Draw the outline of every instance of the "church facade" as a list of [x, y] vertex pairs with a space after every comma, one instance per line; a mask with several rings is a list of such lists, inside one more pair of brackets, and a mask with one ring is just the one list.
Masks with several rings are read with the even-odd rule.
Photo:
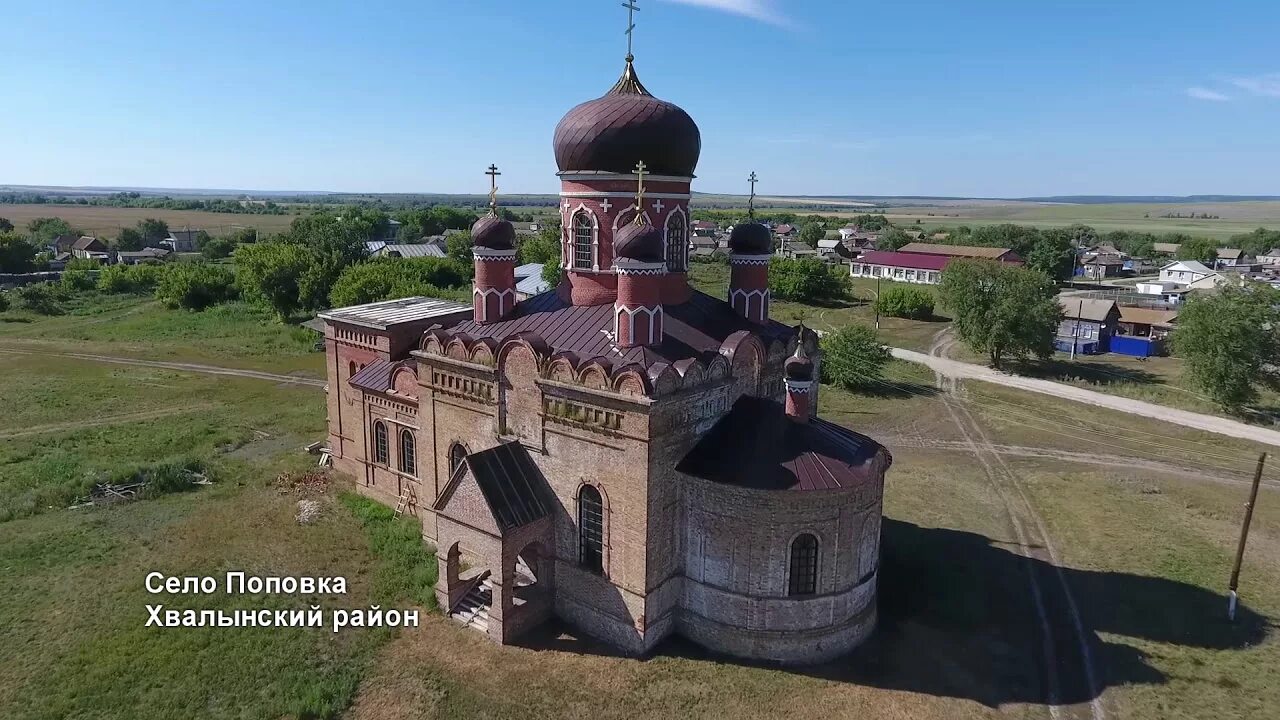
[[360, 492], [421, 518], [424, 538], [438, 549], [437, 597], [443, 612], [505, 644], [554, 616], [631, 654], [644, 654], [669, 635], [680, 634], [716, 651], [743, 657], [795, 663], [818, 662], [844, 654], [864, 640], [875, 626], [883, 482], [892, 458], [876, 441], [816, 417], [820, 356], [814, 334], [770, 319], [767, 275], [772, 236], [762, 224], [740, 223], [730, 239], [732, 270], [725, 301], [694, 290], [687, 282], [690, 190], [701, 146], [699, 128], [683, 109], [656, 98], [640, 83], [629, 56], [622, 78], [603, 96], [572, 109], [556, 128], [554, 147], [561, 183], [563, 281], [552, 291], [516, 302], [514, 228], [491, 213], [473, 226], [475, 281], [471, 307], [418, 297], [326, 312], [329, 444], [336, 468], [353, 476]]

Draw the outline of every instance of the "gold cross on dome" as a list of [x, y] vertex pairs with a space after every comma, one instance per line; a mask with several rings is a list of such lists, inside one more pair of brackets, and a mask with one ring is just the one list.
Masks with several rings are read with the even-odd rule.
[[628, 27], [625, 32], [628, 40], [628, 45], [627, 62], [633, 61], [632, 46], [633, 32], [635, 28], [634, 19], [634, 13], [641, 9], [636, 5], [636, 0], [628, 0], [621, 5], [628, 10]]
[[485, 174], [491, 178], [491, 189], [489, 195], [489, 203], [491, 211], [496, 215], [497, 205], [497, 193], [496, 176], [501, 175], [495, 163], [490, 165]]
[[758, 180], [757, 174], [753, 171], [752, 171], [748, 179], [751, 187], [748, 212], [749, 218], [754, 218], [754, 209], [755, 187]]
[[638, 179], [638, 185], [636, 199], [636, 216], [634, 222], [637, 226], [643, 224], [643, 203], [645, 191], [644, 184], [644, 177], [647, 173], [647, 167], [643, 161], [639, 161], [635, 169], [635, 173]]

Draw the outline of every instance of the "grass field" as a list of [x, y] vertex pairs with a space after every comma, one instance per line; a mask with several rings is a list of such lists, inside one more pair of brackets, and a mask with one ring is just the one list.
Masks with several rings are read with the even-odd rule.
[[[895, 455], [886, 486], [879, 629], [870, 644], [845, 660], [816, 667], [787, 669], [735, 662], [674, 640], [644, 661], [617, 657], [608, 648], [556, 625], [506, 649], [432, 614], [415, 630], [146, 629], [144, 574], [215, 575], [234, 569], [265, 575], [343, 575], [352, 587], [342, 598], [198, 596], [172, 599], [176, 606], [204, 608], [426, 606], [435, 560], [408, 522], [393, 522], [387, 509], [342, 496], [340, 486], [317, 494], [325, 509], [317, 525], [295, 524], [297, 496], [271, 482], [277, 473], [313, 463], [299, 448], [324, 434], [325, 407], [317, 388], [0, 352], [0, 514], [0, 605], [0, 718], [396, 718], [437, 717], [704, 718], [800, 716], [879, 718], [1046, 718], [1050, 692], [1027, 574], [1054, 588], [1058, 570], [1078, 602], [1104, 708], [1113, 718], [1270, 718], [1280, 710], [1280, 688], [1271, 677], [1280, 662], [1280, 473], [1269, 472], [1255, 519], [1240, 589], [1247, 607], [1236, 625], [1223, 622], [1223, 593], [1255, 446], [1162, 423], [980, 383], [967, 383], [953, 402], [973, 411], [971, 427], [953, 420], [927, 369], [894, 361], [884, 382], [856, 395], [823, 386], [819, 405], [824, 416], [884, 441]], [[114, 306], [76, 315], [0, 324], [0, 332], [21, 328], [20, 347], [148, 357], [196, 358], [236, 367], [318, 369], [319, 360], [290, 339], [291, 331], [242, 309], [209, 318], [175, 315], [146, 301], [117, 299]], [[104, 473], [194, 454], [215, 467], [213, 487], [106, 508], [63, 510], [67, 499]], [[1016, 484], [1038, 511], [1060, 556], [1056, 564], [1024, 558], [1007, 492]], [[1063, 646], [1058, 690], [1067, 718], [1083, 717], [1091, 694], [1071, 673], [1070, 649]], [[1056, 638], [1070, 632], [1060, 597], [1048, 596]], [[1004, 450], [975, 452], [975, 427]], [[16, 340], [0, 333], [0, 351]]]
[[227, 234], [239, 227], [257, 228], [262, 234], [275, 233], [287, 229], [295, 215], [264, 215], [142, 208], [123, 208], [68, 204], [0, 204], [0, 216], [9, 220], [18, 228], [25, 229], [28, 223], [36, 218], [51, 217], [61, 218], [74, 228], [105, 238], [114, 238], [122, 228], [133, 227], [142, 219], [153, 218], [165, 221], [173, 229], [189, 228], [205, 230], [214, 236]]

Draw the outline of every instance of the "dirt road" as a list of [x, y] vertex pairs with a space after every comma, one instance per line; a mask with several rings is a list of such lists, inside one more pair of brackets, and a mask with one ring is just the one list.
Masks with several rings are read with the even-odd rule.
[[[1156, 419], [1186, 427], [1265, 444], [1280, 448], [1280, 431], [1253, 426], [1233, 420], [1176, 409], [1143, 401], [1111, 395], [1060, 383], [1008, 374], [983, 366], [899, 348], [890, 348], [894, 358], [925, 365], [945, 378], [978, 380]], [[945, 349], [945, 340], [934, 344], [940, 351]]]

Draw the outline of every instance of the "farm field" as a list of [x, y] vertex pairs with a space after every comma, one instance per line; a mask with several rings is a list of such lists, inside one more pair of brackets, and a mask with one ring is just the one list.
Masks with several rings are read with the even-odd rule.
[[[259, 574], [346, 575], [353, 586], [339, 606], [427, 607], [423, 586], [435, 564], [428, 548], [404, 561], [405, 525], [341, 495], [343, 479], [320, 493], [322, 520], [304, 528], [293, 521], [297, 496], [272, 482], [277, 473], [313, 463], [299, 448], [323, 435], [325, 407], [319, 388], [0, 352], [0, 405], [18, 410], [0, 419], [0, 506], [19, 510], [0, 521], [0, 647], [16, 650], [0, 653], [0, 716], [8, 718], [477, 717], [772, 717], [778, 707], [831, 717], [934, 718], [1045, 718], [1054, 697], [1066, 718], [1086, 718], [1095, 694], [1081, 669], [1058, 577], [1078, 604], [1101, 705], [1110, 718], [1271, 717], [1280, 706], [1280, 692], [1268, 670], [1280, 664], [1280, 473], [1270, 472], [1256, 514], [1241, 587], [1246, 609], [1235, 626], [1222, 620], [1224, 589], [1249, 470], [1258, 447], [1165, 424], [980, 383], [966, 383], [954, 398], [943, 394], [923, 367], [893, 361], [885, 381], [855, 395], [824, 385], [819, 399], [823, 416], [882, 440], [895, 455], [887, 481], [879, 628], [871, 643], [844, 661], [806, 669], [741, 664], [674, 640], [645, 660], [615, 657], [608, 648], [557, 625], [505, 649], [432, 613], [417, 630], [146, 629], [144, 573], [215, 574], [236, 568]], [[106, 508], [61, 510], [93, 477], [189, 455], [216, 467], [214, 486]], [[44, 350], [132, 355], [154, 340], [158, 353], [178, 355], [183, 340], [128, 318], [164, 314], [143, 301], [121, 304], [105, 323], [84, 341], [63, 316], [18, 323]], [[229, 367], [288, 367], [288, 328], [257, 325], [252, 316], [234, 313], [209, 322], [222, 338], [192, 352]], [[286, 600], [216, 596], [189, 599], [202, 608], [256, 607]], [[1018, 537], [1017, 525], [1034, 527], [1029, 511], [1040, 517], [1058, 561], [1043, 560], [1038, 540]], [[1048, 630], [1038, 621], [1027, 572], [1044, 588]], [[1045, 636], [1061, 644], [1056, 667], [1044, 663]]]
[[264, 215], [144, 208], [123, 208], [68, 204], [0, 204], [0, 216], [9, 220], [18, 228], [24, 228], [31, 220], [44, 217], [60, 217], [74, 228], [111, 239], [123, 228], [135, 226], [141, 220], [151, 218], [163, 220], [173, 229], [203, 229], [215, 236], [229, 234], [238, 226], [256, 228], [263, 234], [280, 232], [288, 227], [296, 215]]

